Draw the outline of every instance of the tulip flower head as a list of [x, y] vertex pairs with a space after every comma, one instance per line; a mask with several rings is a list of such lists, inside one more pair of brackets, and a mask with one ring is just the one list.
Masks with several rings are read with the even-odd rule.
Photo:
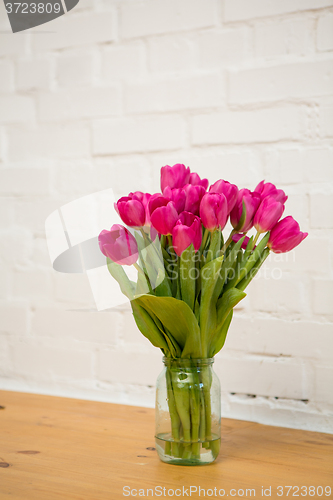
[[164, 192], [164, 190], [168, 185], [172, 189], [178, 188], [182, 188], [184, 186], [189, 183], [190, 175], [190, 168], [182, 164], [176, 164], [172, 167], [168, 165], [161, 168], [161, 191]]
[[247, 189], [241, 189], [238, 193], [236, 203], [230, 215], [230, 219], [231, 223], [235, 230], [241, 232], [245, 232], [252, 228], [253, 224], [253, 218], [260, 204], [261, 198], [259, 193], [253, 192]]
[[214, 183], [214, 184], [210, 186], [209, 192], [212, 193], [217, 193], [222, 194], [226, 197], [228, 204], [228, 212], [229, 214], [234, 207], [236, 203], [237, 199], [238, 189], [236, 185], [232, 184], [227, 181], [223, 180], [219, 180]]
[[225, 226], [228, 218], [228, 206], [226, 197], [222, 194], [212, 193], [206, 193], [203, 197], [201, 201], [200, 208], [200, 216], [204, 227], [210, 231], [213, 231], [219, 228], [222, 230]]
[[129, 196], [120, 198], [114, 206], [116, 210], [125, 224], [130, 227], [141, 227], [145, 225], [146, 217], [146, 211], [145, 207], [143, 203], [138, 196], [134, 193], [130, 193]]
[[150, 217], [152, 226], [161, 234], [166, 235], [171, 235], [174, 227], [179, 217], [179, 216], [174, 203], [161, 195], [157, 196], [153, 195], [150, 200], [148, 204], [148, 208], [150, 213]]
[[151, 194], [138, 191], [129, 194], [129, 197], [133, 197], [131, 198], [134, 199], [141, 201], [142, 205], [144, 206], [145, 212], [145, 224], [143, 225], [149, 226], [150, 224], [150, 216], [148, 208], [148, 203], [151, 197]]
[[205, 188], [201, 185], [195, 185], [187, 184], [183, 189], [185, 193], [186, 197], [185, 206], [185, 211], [190, 212], [196, 215], [199, 215], [199, 209], [202, 198], [205, 193]]
[[282, 203], [278, 201], [273, 197], [268, 196], [262, 200], [256, 213], [253, 220], [253, 224], [257, 231], [261, 233], [271, 230], [275, 225], [281, 217], [285, 207]]
[[276, 253], [283, 253], [287, 252], [291, 250], [297, 246], [307, 237], [308, 233], [300, 231], [299, 224], [294, 220], [292, 216], [287, 216], [276, 224], [271, 230], [269, 240], [267, 245], [269, 249]]
[[[244, 234], [239, 233], [232, 235], [232, 241], [236, 243], [242, 238], [244, 237]], [[247, 236], [246, 235], [241, 246], [241, 247], [245, 251], [250, 239], [248, 236]], [[256, 248], [255, 244], [253, 248], [253, 249]]]
[[180, 214], [179, 219], [173, 229], [172, 235], [173, 245], [175, 251], [178, 256], [180, 256], [186, 248], [193, 244], [195, 251], [198, 251], [201, 245], [202, 239], [202, 234], [201, 223], [200, 218], [191, 213], [185, 211]]
[[168, 186], [164, 189], [163, 194], [163, 196], [171, 201], [173, 201], [175, 205], [177, 212], [180, 213], [185, 210], [186, 194], [183, 188], [178, 188], [172, 189]]
[[203, 187], [205, 191], [207, 190], [209, 183], [208, 179], [204, 178], [205, 179], [200, 179], [199, 175], [196, 173], [191, 173], [190, 176], [189, 180], [189, 184], [196, 186], [199, 185]]
[[129, 231], [122, 225], [116, 224], [112, 226], [110, 231], [104, 230], [99, 234], [98, 240], [100, 249], [103, 254], [114, 262], [122, 265], [126, 265], [130, 266], [136, 262], [138, 258], [138, 247], [135, 239]]
[[286, 196], [283, 190], [279, 189], [277, 189], [275, 185], [271, 183], [266, 183], [263, 179], [256, 187], [254, 191], [255, 192], [259, 193], [261, 195], [261, 199], [263, 199], [268, 196], [275, 198], [275, 199], [283, 204], [285, 203], [288, 197], [289, 196]]

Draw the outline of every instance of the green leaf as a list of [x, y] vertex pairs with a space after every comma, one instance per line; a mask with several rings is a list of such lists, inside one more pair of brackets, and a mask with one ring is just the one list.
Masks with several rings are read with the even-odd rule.
[[144, 308], [140, 306], [137, 299], [131, 301], [131, 304], [134, 318], [137, 325], [142, 334], [156, 347], [158, 347], [164, 350], [166, 355], [169, 350], [168, 345], [163, 335], [150, 315]]
[[[171, 286], [170, 285], [170, 281], [167, 275], [164, 270], [159, 270], [157, 277], [157, 284], [158, 284], [154, 291], [156, 296], [172, 296]], [[164, 275], [164, 280], [163, 278]]]
[[243, 291], [255, 276], [264, 262], [268, 256], [270, 252], [269, 248], [265, 248], [257, 261], [245, 278], [240, 281], [237, 285], [238, 289]]
[[196, 319], [197, 319], [197, 320], [199, 324], [200, 316], [200, 305], [198, 300], [196, 297], [194, 311]]
[[180, 258], [180, 279], [181, 297], [183, 301], [185, 301], [192, 311], [194, 308], [195, 295], [196, 285], [196, 281], [195, 279], [197, 270], [196, 269], [196, 257], [194, 247], [192, 243], [188, 248], [184, 250]]
[[[228, 329], [229, 325], [225, 326], [225, 324], [229, 317], [230, 313], [232, 313], [233, 309], [246, 295], [246, 293], [234, 288], [224, 293], [218, 301], [216, 306], [217, 314], [217, 327], [211, 336], [210, 341], [209, 352], [218, 352], [223, 346]], [[230, 320], [231, 322], [231, 315]]]
[[135, 288], [132, 283], [127, 276], [122, 266], [114, 262], [107, 257], [107, 266], [109, 271], [112, 276], [118, 283], [123, 294], [131, 300], [133, 299], [135, 292]]
[[144, 294], [149, 292], [149, 288], [147, 282], [146, 276], [144, 274], [138, 273], [137, 283], [136, 284], [135, 295], [139, 295]]
[[241, 301], [246, 295], [246, 293], [235, 288], [233, 288], [224, 293], [218, 301], [216, 306], [217, 312], [217, 321], [218, 325], [222, 325], [225, 320], [231, 309]]
[[200, 331], [199, 326], [194, 314], [187, 304], [183, 300], [178, 300], [172, 297], [158, 297], [146, 294], [136, 298], [137, 303], [143, 307], [148, 311], [156, 315], [161, 322], [166, 331], [169, 331], [176, 341], [182, 351], [181, 357], [185, 358], [187, 357], [198, 358], [202, 357], [200, 341]]
[[203, 357], [207, 357], [207, 348], [208, 350], [207, 340], [210, 332], [216, 328], [216, 302], [217, 298], [215, 288], [218, 280], [223, 259], [223, 255], [206, 264], [201, 270], [201, 293], [200, 316], [201, 342], [203, 351]]
[[216, 294], [218, 298], [220, 296], [227, 278], [229, 271], [236, 265], [236, 261], [243, 242], [245, 238], [245, 234], [237, 243], [233, 245], [232, 249], [227, 256], [223, 262], [222, 267], [220, 273], [220, 277], [216, 285], [216, 289], [217, 287]]
[[209, 357], [213, 357], [221, 350], [224, 345], [229, 327], [232, 319], [233, 314], [233, 310], [231, 310], [228, 315], [224, 322], [216, 334], [214, 341], [214, 342], [211, 347], [211, 350], [209, 354]]
[[219, 229], [214, 231], [211, 235], [211, 240], [209, 248], [207, 252], [206, 258], [206, 262], [208, 263], [218, 257], [221, 247], [221, 240], [222, 234], [220, 230]]
[[[230, 286], [236, 286], [244, 279], [254, 266], [260, 257], [264, 250], [268, 241], [270, 233], [268, 232], [252, 252], [249, 256], [247, 260], [243, 259], [243, 264], [237, 279], [234, 279], [232, 282], [227, 288]], [[247, 249], [246, 252], [247, 254]]]
[[164, 328], [162, 324], [158, 318], [154, 313], [150, 312], [150, 314], [166, 341], [172, 357], [176, 358], [181, 356], [181, 350], [178, 344], [169, 331]]

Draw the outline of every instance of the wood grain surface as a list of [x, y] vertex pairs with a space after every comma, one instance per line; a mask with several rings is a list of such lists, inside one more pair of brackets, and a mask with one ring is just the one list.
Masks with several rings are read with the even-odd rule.
[[[0, 500], [115, 500], [123, 498], [177, 498], [201, 498], [205, 497], [218, 498], [226, 497], [233, 498], [251, 498], [255, 498], [266, 498], [271, 486], [271, 498], [333, 498], [325, 493], [325, 487], [333, 487], [333, 435], [267, 426], [250, 422], [222, 419], [222, 442], [220, 455], [212, 465], [197, 467], [187, 467], [164, 464], [159, 460], [154, 447], [154, 410], [145, 408], [5, 391], [0, 391]], [[309, 493], [309, 486], [315, 487], [315, 495]], [[294, 486], [287, 496], [287, 486]], [[321, 492], [320, 485], [324, 488], [322, 497]], [[262, 486], [267, 494], [263, 495]]]

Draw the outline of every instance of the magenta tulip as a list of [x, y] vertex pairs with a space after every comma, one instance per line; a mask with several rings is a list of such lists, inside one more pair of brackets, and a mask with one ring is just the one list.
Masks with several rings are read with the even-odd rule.
[[226, 198], [223, 194], [211, 193], [206, 193], [203, 197], [201, 201], [200, 208], [200, 216], [204, 227], [210, 231], [213, 231], [219, 228], [222, 230], [225, 226], [228, 218], [228, 206]]
[[146, 212], [145, 207], [141, 200], [133, 193], [130, 193], [129, 196], [120, 198], [114, 206], [116, 210], [125, 224], [131, 227], [141, 227], [145, 225], [146, 217]]
[[201, 201], [205, 193], [205, 188], [200, 185], [195, 185], [187, 184], [183, 189], [185, 193], [186, 197], [185, 207], [185, 211], [190, 212], [196, 215], [199, 215], [199, 209]]
[[121, 225], [116, 224], [112, 226], [110, 231], [104, 230], [99, 234], [98, 240], [100, 249], [103, 254], [111, 259], [112, 261], [121, 265], [132, 265], [138, 260], [138, 249], [136, 241], [132, 234], [127, 229]]
[[198, 251], [201, 245], [202, 239], [202, 228], [200, 218], [191, 213], [185, 211], [180, 214], [179, 219], [173, 229], [172, 236], [173, 246], [175, 251], [178, 256], [180, 256], [186, 248], [193, 244], [195, 251]]
[[[252, 228], [253, 224], [253, 218], [259, 206], [261, 199], [260, 194], [251, 191], [247, 189], [241, 189], [238, 193], [236, 203], [230, 215], [230, 219], [231, 223], [235, 230], [242, 232], [245, 232]], [[245, 213], [243, 213], [243, 203], [245, 207]]]
[[164, 190], [168, 185], [172, 189], [178, 188], [182, 188], [184, 185], [188, 184], [190, 176], [190, 168], [182, 164], [176, 164], [172, 167], [168, 165], [161, 168], [161, 191], [164, 192]]
[[266, 183], [263, 179], [256, 187], [254, 191], [255, 192], [259, 193], [261, 195], [261, 199], [263, 199], [268, 196], [275, 198], [275, 199], [283, 204], [285, 203], [288, 197], [289, 196], [286, 196], [283, 190], [279, 189], [277, 189], [275, 185], [271, 183]]
[[145, 211], [145, 225], [150, 225], [150, 216], [148, 208], [148, 203], [151, 197], [151, 194], [138, 191], [137, 191], [133, 193], [128, 194], [130, 195], [128, 196], [133, 198], [131, 199], [135, 199], [141, 202], [144, 207]]
[[180, 213], [185, 210], [186, 194], [183, 188], [180, 188], [172, 189], [168, 186], [164, 189], [163, 194], [163, 196], [174, 202], [177, 212]]
[[152, 226], [161, 234], [166, 235], [170, 235], [179, 217], [179, 216], [174, 203], [161, 195], [156, 197], [153, 195], [150, 200], [148, 205], [150, 214], [151, 222]]
[[290, 251], [301, 243], [301, 241], [307, 237], [308, 233], [302, 232], [300, 230], [299, 224], [294, 220], [292, 216], [287, 216], [276, 224], [271, 230], [269, 240], [267, 245], [273, 252], [278, 253], [284, 253]]
[[159, 193], [154, 193], [151, 197], [148, 203], [148, 210], [151, 217], [152, 212], [156, 209], [160, 207], [166, 206], [169, 201], [172, 201], [167, 197], [166, 197]]
[[235, 205], [237, 200], [238, 188], [236, 185], [232, 184], [227, 181], [221, 180], [217, 180], [214, 184], [210, 186], [209, 192], [211, 193], [215, 193], [222, 194], [226, 197], [228, 204], [228, 213], [230, 213], [232, 209], [233, 209]]
[[273, 197], [268, 196], [262, 200], [256, 213], [253, 220], [253, 224], [257, 231], [261, 233], [271, 230], [275, 225], [281, 217], [285, 207], [282, 203], [278, 201]]
[[209, 183], [208, 179], [204, 178], [205, 179], [200, 179], [199, 175], [196, 173], [191, 173], [190, 176], [189, 180], [189, 184], [197, 186], [198, 185], [202, 186], [206, 192]]
[[[232, 239], [236, 244], [242, 237], [243, 239], [244, 234], [239, 233], [232, 235]], [[245, 237], [241, 246], [242, 249], [246, 250], [246, 248], [250, 239], [249, 237], [245, 236]], [[256, 246], [252, 247], [255, 248], [256, 248]]]

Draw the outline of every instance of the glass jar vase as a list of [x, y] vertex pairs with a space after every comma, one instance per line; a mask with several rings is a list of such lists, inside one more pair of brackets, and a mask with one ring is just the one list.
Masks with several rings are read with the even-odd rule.
[[221, 425], [221, 393], [219, 380], [213, 369], [213, 358], [197, 359], [167, 358], [163, 358], [164, 368], [157, 380], [156, 389], [156, 409], [155, 413], [156, 425], [155, 439], [156, 447], [159, 457], [163, 462], [181, 465], [199, 465], [208, 464], [214, 461], [219, 453], [221, 437], [220, 429]]

